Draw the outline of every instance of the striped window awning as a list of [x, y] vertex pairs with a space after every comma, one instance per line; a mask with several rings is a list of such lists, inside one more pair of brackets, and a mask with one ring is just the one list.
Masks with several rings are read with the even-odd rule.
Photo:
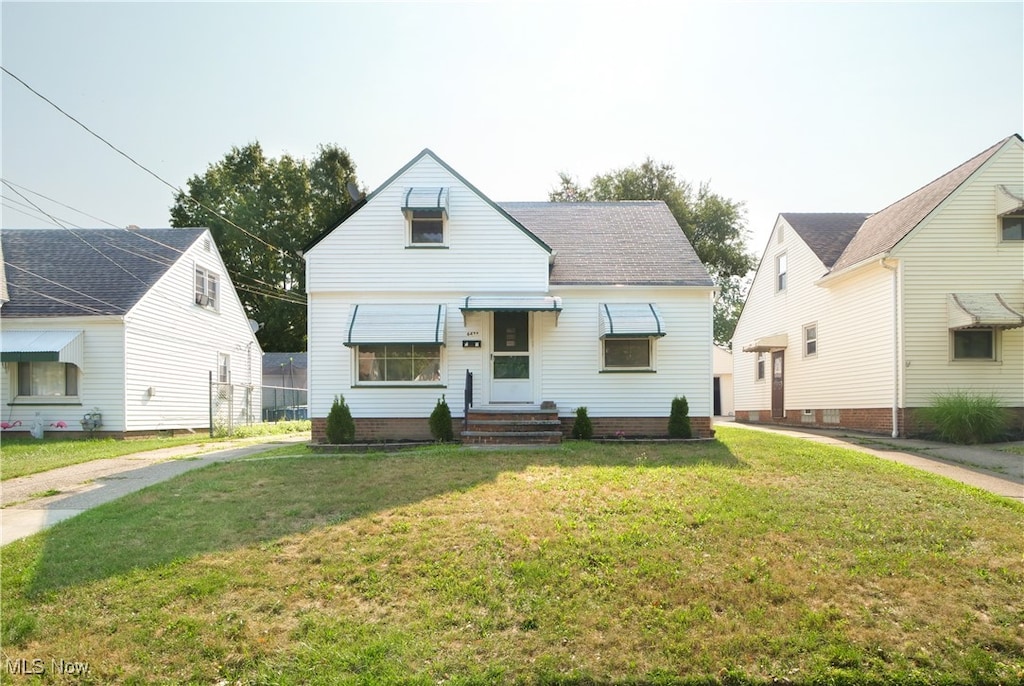
[[0, 336], [0, 362], [25, 362], [44, 361], [68, 363], [84, 369], [84, 332], [80, 330], [4, 330]]
[[654, 303], [629, 304], [615, 303], [603, 303], [599, 305], [600, 325], [600, 338], [620, 338], [659, 337], [667, 335], [663, 319]]
[[352, 307], [345, 334], [344, 345], [351, 347], [360, 345], [383, 344], [418, 344], [445, 345], [446, 305], [442, 304], [360, 304]]
[[1021, 213], [1024, 209], [1024, 186], [1020, 185], [996, 185], [996, 204], [997, 216], [1002, 216]]
[[949, 293], [947, 299], [948, 329], [955, 330], [978, 328], [999, 328], [1010, 329], [1024, 326], [1024, 314], [1010, 307], [1000, 294], [992, 293]]
[[448, 210], [449, 189], [445, 187], [416, 187], [404, 189], [402, 211], [421, 210], [442, 210], [447, 216]]
[[461, 309], [463, 312], [484, 311], [543, 311], [560, 312], [562, 308], [562, 301], [560, 297], [546, 296], [467, 296]]

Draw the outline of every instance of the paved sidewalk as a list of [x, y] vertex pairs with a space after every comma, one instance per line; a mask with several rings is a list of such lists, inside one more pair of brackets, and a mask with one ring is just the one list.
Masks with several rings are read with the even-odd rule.
[[[284, 445], [309, 442], [308, 432], [227, 442], [208, 452], [201, 452], [205, 447], [193, 445], [179, 446], [83, 463], [0, 482], [0, 542], [0, 546], [35, 533], [88, 509], [197, 468], [249, 456]], [[36, 494], [59, 491], [57, 495], [40, 497]]]
[[[988, 491], [992, 493], [1024, 503], [1024, 456], [998, 450], [996, 446], [963, 446], [924, 440], [887, 437], [841, 430], [802, 429], [769, 425], [738, 423], [729, 419], [715, 418], [715, 424], [787, 435], [825, 444], [852, 449], [944, 476]], [[1024, 445], [1024, 442], [1017, 442], [1009, 445]]]

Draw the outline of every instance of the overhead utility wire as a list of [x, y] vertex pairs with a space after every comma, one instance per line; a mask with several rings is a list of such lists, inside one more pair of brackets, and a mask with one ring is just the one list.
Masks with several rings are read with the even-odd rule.
[[10, 287], [27, 291], [38, 296], [64, 304], [73, 307], [77, 308], [89, 313], [99, 315], [108, 315], [110, 313], [77, 303], [74, 303], [48, 294], [40, 292], [17, 283], [9, 283]]
[[34, 94], [49, 104], [89, 133], [123, 157], [142, 170], [195, 204], [223, 220], [246, 235], [273, 250], [283, 253], [286, 252], [252, 233], [197, 199], [189, 195], [140, 163], [91, 129], [48, 98], [33, 88], [23, 80], [1, 65], [2, 71], [13, 78]]
[[66, 208], [112, 227], [120, 229], [122, 227], [106, 220], [87, 213], [83, 211], [21, 185], [7, 179], [3, 180], [9, 185], [15, 186], [21, 189], [39, 197], [62, 206]]
[[[4, 206], [11, 210], [18, 212], [26, 216], [36, 220], [46, 221], [49, 218], [41, 217], [38, 212], [34, 213], [27, 211], [22, 208], [28, 208], [35, 209], [30, 205], [5, 196], [0, 196], [4, 202]], [[17, 207], [13, 205], [19, 205], [22, 207]], [[69, 223], [68, 220], [61, 220]], [[70, 225], [80, 228], [73, 224]]]

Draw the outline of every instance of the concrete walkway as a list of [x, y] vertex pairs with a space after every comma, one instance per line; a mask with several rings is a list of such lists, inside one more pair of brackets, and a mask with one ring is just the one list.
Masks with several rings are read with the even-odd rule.
[[885, 459], [944, 476], [988, 491], [997, 495], [1024, 503], [1024, 456], [1000, 450], [1004, 446], [1024, 446], [1024, 442], [978, 446], [962, 446], [923, 440], [886, 437], [840, 430], [801, 429], [771, 425], [738, 423], [728, 418], [716, 418], [715, 424], [780, 434], [860, 451]]
[[[60, 521], [74, 516], [87, 509], [111, 501], [148, 486], [210, 464], [242, 458], [284, 445], [309, 442], [309, 432], [225, 442], [210, 452], [203, 452], [208, 446], [186, 445], [92, 461], [0, 482], [0, 546], [38, 532]], [[60, 493], [48, 497], [39, 494], [56, 491]]]

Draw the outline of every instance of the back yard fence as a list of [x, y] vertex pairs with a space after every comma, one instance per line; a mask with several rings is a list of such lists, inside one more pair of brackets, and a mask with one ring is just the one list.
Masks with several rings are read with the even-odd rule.
[[209, 379], [209, 413], [210, 433], [211, 437], [218, 434], [233, 435], [238, 426], [250, 425], [259, 421], [258, 409], [255, 405], [254, 399], [256, 387], [250, 384], [235, 384], [216, 381], [211, 371]]

